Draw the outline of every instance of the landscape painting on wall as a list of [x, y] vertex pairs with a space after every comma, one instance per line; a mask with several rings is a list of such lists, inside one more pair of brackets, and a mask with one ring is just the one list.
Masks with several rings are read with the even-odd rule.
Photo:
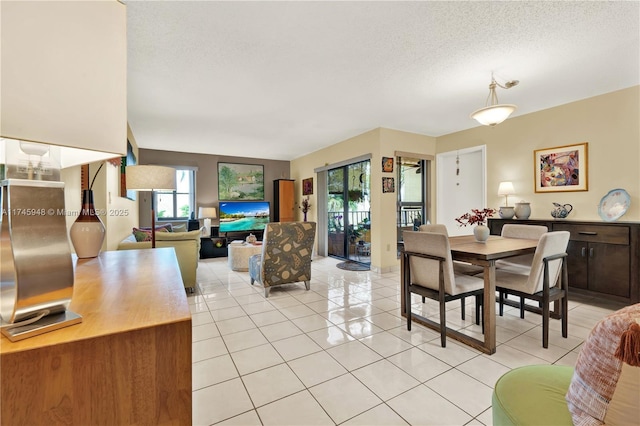
[[264, 200], [264, 167], [261, 165], [237, 164], [229, 163], [218, 163], [218, 199], [222, 201], [243, 200]]
[[581, 144], [566, 146], [543, 149], [534, 151], [535, 192], [557, 192], [584, 191], [588, 190], [588, 143], [581, 143]]

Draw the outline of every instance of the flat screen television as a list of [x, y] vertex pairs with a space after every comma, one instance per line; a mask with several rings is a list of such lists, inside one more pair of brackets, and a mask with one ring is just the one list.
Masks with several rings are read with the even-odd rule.
[[269, 202], [263, 201], [221, 201], [219, 204], [220, 217], [219, 222], [219, 232], [243, 232], [264, 230], [265, 226], [270, 220], [270, 206]]

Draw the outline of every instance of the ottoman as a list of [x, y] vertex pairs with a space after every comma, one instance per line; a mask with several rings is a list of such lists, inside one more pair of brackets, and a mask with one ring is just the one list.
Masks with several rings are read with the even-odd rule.
[[228, 249], [228, 265], [231, 270], [236, 271], [248, 271], [249, 263], [249, 257], [255, 254], [260, 254], [262, 250], [262, 245], [256, 245], [245, 243], [241, 244], [229, 244]]
[[572, 379], [574, 368], [569, 366], [551, 365], [532, 365], [514, 369], [506, 373], [496, 382], [492, 399], [493, 425], [573, 425], [572, 418], [565, 399], [566, 394]]

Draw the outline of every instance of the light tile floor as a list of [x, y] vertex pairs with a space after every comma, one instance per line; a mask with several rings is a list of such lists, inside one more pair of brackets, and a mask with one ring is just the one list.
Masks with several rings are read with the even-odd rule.
[[[569, 300], [569, 338], [561, 338], [560, 321], [552, 320], [549, 349], [542, 349], [540, 316], [528, 313], [523, 321], [513, 308], [506, 309], [505, 316], [497, 318], [497, 352], [490, 357], [448, 338], [446, 348], [441, 348], [438, 333], [417, 325], [409, 333], [400, 314], [399, 272], [384, 274], [344, 271], [334, 266], [340, 261], [330, 258], [316, 258], [313, 263], [311, 290], [306, 292], [302, 283], [273, 288], [267, 300], [260, 285], [251, 286], [248, 273], [229, 271], [226, 258], [201, 260], [198, 269], [198, 290], [188, 298], [193, 318], [193, 424], [198, 425], [407, 425], [491, 425], [491, 391], [497, 379], [510, 369], [529, 364], [574, 364], [581, 345], [596, 321], [623, 305], [574, 295]], [[466, 333], [478, 335], [481, 329], [472, 322], [474, 315], [473, 298], [469, 298], [466, 322], [460, 319], [460, 302], [448, 303], [447, 324]], [[416, 297], [412, 310], [437, 319], [438, 305], [429, 301], [424, 305]]]

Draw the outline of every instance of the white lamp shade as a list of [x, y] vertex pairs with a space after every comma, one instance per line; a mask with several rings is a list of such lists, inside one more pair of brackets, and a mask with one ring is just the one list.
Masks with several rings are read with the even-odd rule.
[[215, 207], [199, 207], [199, 218], [217, 218], [217, 212]]
[[498, 191], [498, 195], [512, 195], [515, 193], [514, 188], [512, 182], [500, 182]]
[[171, 167], [152, 165], [139, 165], [135, 166], [126, 166], [126, 183], [127, 189], [141, 191], [176, 190], [176, 173], [175, 169]]
[[470, 117], [476, 120], [481, 124], [489, 126], [494, 126], [506, 120], [516, 109], [516, 105], [510, 104], [499, 104], [478, 109], [471, 114]]

